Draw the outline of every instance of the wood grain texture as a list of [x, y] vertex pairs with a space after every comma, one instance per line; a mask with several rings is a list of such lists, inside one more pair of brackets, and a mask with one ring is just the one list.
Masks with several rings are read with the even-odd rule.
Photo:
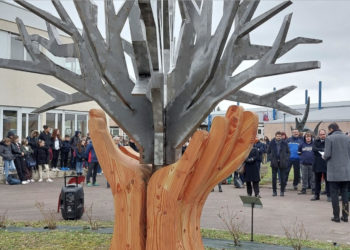
[[175, 163], [160, 169], [150, 177], [151, 166], [146, 166], [139, 163], [139, 155], [130, 148], [123, 147], [117, 148], [108, 133], [105, 116], [102, 111], [94, 110], [90, 111], [89, 129], [99, 161], [110, 184], [114, 198], [115, 214], [115, 226], [111, 245], [111, 249], [147, 249], [151, 250], [158, 249], [188, 249], [192, 250], [204, 249], [200, 232], [200, 218], [204, 204], [212, 188], [238, 168], [246, 158], [253, 145], [257, 130], [258, 120], [256, 115], [238, 106], [233, 106], [228, 109], [225, 117], [216, 117], [213, 121], [210, 133], [206, 131], [197, 131], [192, 137], [189, 145], [182, 157]]

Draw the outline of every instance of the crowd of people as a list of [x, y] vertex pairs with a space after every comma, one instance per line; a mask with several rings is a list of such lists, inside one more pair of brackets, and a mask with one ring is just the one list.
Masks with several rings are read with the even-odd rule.
[[[30, 136], [20, 142], [18, 136], [11, 131], [8, 132], [7, 137], [0, 142], [0, 155], [3, 159], [5, 180], [6, 184], [26, 184], [34, 182], [34, 174], [36, 171], [39, 176], [37, 182], [43, 182], [45, 177], [45, 182], [52, 182], [49, 173], [50, 170], [55, 172], [60, 171], [74, 170], [78, 176], [84, 173], [84, 168], [87, 169], [86, 181], [88, 186], [96, 186], [100, 185], [96, 181], [96, 174], [102, 172], [101, 168], [98, 162], [92, 142], [89, 136], [83, 138], [80, 131], [76, 131], [73, 137], [67, 135], [62, 138], [59, 129], [53, 129], [52, 134], [50, 126], [44, 125], [41, 133], [35, 130], [31, 132]], [[119, 144], [119, 136], [113, 139]], [[14, 171], [18, 175], [10, 174]]]
[[[279, 182], [280, 188], [280, 196], [284, 196], [290, 172], [292, 168], [294, 173], [292, 189], [299, 190], [299, 195], [307, 195], [307, 189], [311, 189], [313, 195], [310, 201], [319, 201], [321, 194], [326, 194], [328, 202], [332, 202], [333, 214], [332, 221], [337, 222], [343, 221], [348, 223], [349, 206], [348, 202], [350, 193], [350, 137], [342, 132], [336, 123], [333, 123], [328, 126], [328, 135], [326, 130], [321, 129], [316, 137], [310, 132], [306, 132], [302, 133], [296, 129], [292, 130], [292, 135], [289, 139], [284, 132], [277, 131], [274, 138], [271, 141], [266, 137], [262, 140], [257, 139], [251, 151], [244, 164], [243, 178], [246, 183], [247, 195], [252, 196], [253, 189], [255, 197], [260, 197], [259, 193], [260, 171], [261, 161], [265, 162], [270, 161], [270, 165], [272, 172], [272, 196], [277, 196], [277, 182]], [[342, 215], [340, 218], [339, 197], [341, 195], [342, 205]], [[325, 190], [321, 193], [321, 185], [323, 179], [325, 183]], [[301, 182], [301, 189], [297, 188]]]

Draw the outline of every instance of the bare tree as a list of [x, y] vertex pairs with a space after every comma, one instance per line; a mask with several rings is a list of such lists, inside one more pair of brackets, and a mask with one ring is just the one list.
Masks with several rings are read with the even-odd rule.
[[[213, 0], [128, 0], [122, 3], [121, 8], [116, 12], [113, 0], [104, 0], [106, 28], [106, 38], [97, 27], [97, 6], [90, 0], [73, 0], [83, 26], [82, 30], [78, 29], [59, 0], [51, 0], [60, 18], [53, 15], [26, 1], [14, 0], [19, 4], [45, 20], [47, 24], [48, 38], [30, 34], [20, 19], [16, 19], [21, 39], [32, 60], [24, 61], [0, 59], [0, 67], [54, 76], [75, 89], [76, 93], [68, 94], [44, 85], [39, 85], [56, 99], [37, 110], [42, 112], [59, 106], [94, 100], [136, 142], [140, 152], [140, 157], [124, 148], [117, 149], [108, 135], [104, 114], [96, 110], [90, 111], [89, 128], [99, 160], [110, 184], [115, 201], [115, 228], [111, 248], [125, 249], [164, 249], [170, 247], [176, 249], [198, 249], [203, 248], [200, 235], [200, 215], [207, 196], [216, 184], [240, 166], [249, 152], [255, 138], [258, 121], [256, 116], [240, 107], [230, 107], [225, 117], [214, 119], [210, 135], [203, 131], [194, 132], [209, 113], [221, 101], [225, 99], [276, 108], [295, 115], [299, 113], [277, 101], [283, 96], [293, 90], [294, 86], [261, 96], [239, 90], [257, 78], [319, 68], [321, 63], [314, 61], [276, 64], [278, 59], [299, 44], [321, 43], [319, 40], [300, 37], [286, 41], [292, 15], [286, 15], [272, 46], [267, 46], [251, 44], [249, 33], [290, 5], [292, 1], [284, 1], [268, 11], [253, 18], [260, 1], [242, 0], [223, 0], [223, 15], [212, 35]], [[44, 49], [57, 57], [76, 58], [80, 64], [81, 74], [75, 73], [56, 64], [45, 55]], [[174, 30], [176, 4], [180, 11], [182, 25], [178, 35]], [[257, 60], [254, 65], [235, 75], [235, 71], [244, 60]], [[128, 20], [132, 42], [124, 40], [120, 34]], [[57, 29], [71, 36], [72, 44], [61, 43]], [[179, 148], [192, 135], [192, 140], [183, 157], [179, 158]], [[128, 72], [125, 53], [132, 59], [132, 66], [136, 79], [132, 79]]]
[[[106, 39], [97, 28], [97, 6], [91, 1], [73, 0], [83, 25], [82, 31], [77, 28], [59, 0], [51, 0], [60, 17], [60, 19], [28, 2], [20, 0], [14, 1], [45, 20], [47, 24], [48, 38], [37, 35], [29, 35], [20, 18], [16, 19], [20, 35], [33, 61], [0, 60], [0, 67], [20, 70], [43, 74], [53, 75], [78, 91], [71, 95], [62, 92], [48, 90], [56, 99], [38, 110], [43, 111], [63, 105], [95, 100], [126, 133], [136, 141], [141, 151], [141, 161], [161, 166], [172, 163], [177, 159], [176, 151], [189, 137], [215, 106], [222, 100], [226, 99], [277, 108], [293, 114], [298, 113], [277, 101], [295, 87], [291, 86], [275, 93], [259, 96], [239, 90], [256, 78], [318, 68], [320, 64], [315, 61], [308, 62], [276, 64], [276, 60], [299, 44], [319, 43], [320, 40], [300, 37], [285, 41], [292, 16], [287, 14], [272, 47], [252, 44], [248, 34], [290, 5], [292, 1], [285, 1], [260, 16], [252, 18], [260, 1], [224, 1], [223, 15], [215, 32], [211, 35], [212, 25], [212, 1], [203, 1], [173, 0], [157, 2], [155, 16], [150, 0], [127, 0], [116, 14], [113, 0], [105, 0]], [[77, 74], [54, 63], [38, 48], [44, 48], [57, 57], [78, 58], [82, 74]], [[178, 41], [174, 40], [175, 4], [178, 4], [181, 12], [182, 23]], [[244, 60], [259, 60], [253, 66], [236, 75], [231, 75]], [[135, 82], [129, 77], [124, 52], [131, 57], [136, 78]], [[74, 41], [70, 44], [61, 44], [57, 29], [66, 32]], [[121, 32], [128, 19], [132, 41], [128, 42], [121, 37]]]

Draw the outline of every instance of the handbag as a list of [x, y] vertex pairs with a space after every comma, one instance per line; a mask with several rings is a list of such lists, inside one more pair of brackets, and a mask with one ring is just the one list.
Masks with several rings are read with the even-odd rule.
[[27, 157], [26, 160], [27, 166], [31, 168], [36, 166], [37, 165], [35, 160], [31, 157]]

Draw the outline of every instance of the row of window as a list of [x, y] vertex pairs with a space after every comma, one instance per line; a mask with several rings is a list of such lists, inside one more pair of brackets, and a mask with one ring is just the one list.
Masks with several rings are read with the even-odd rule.
[[[20, 138], [24, 138], [30, 135], [33, 130], [41, 131], [44, 124], [43, 123], [40, 115], [31, 113], [30, 109], [22, 108], [9, 108], [0, 108], [0, 135], [1, 139], [6, 137], [9, 131], [11, 131], [18, 135]], [[52, 128], [52, 129], [57, 128], [61, 131], [61, 135], [64, 136], [66, 135], [73, 136], [75, 131], [77, 130], [81, 131], [84, 136], [88, 133], [87, 120], [88, 122], [88, 114], [83, 112], [75, 113], [64, 111], [46, 112], [46, 120], [45, 124]]]
[[[32, 60], [30, 55], [24, 47], [22, 42], [19, 38], [19, 34], [14, 34], [6, 31], [0, 30], [0, 41], [1, 47], [0, 54], [0, 58], [6, 59], [23, 60], [31, 61]], [[78, 74], [81, 74], [80, 68], [80, 64], [76, 58], [67, 58], [57, 57], [51, 54], [51, 53], [41, 46], [39, 46], [40, 51], [47, 56], [50, 60], [59, 65], [69, 70]]]

